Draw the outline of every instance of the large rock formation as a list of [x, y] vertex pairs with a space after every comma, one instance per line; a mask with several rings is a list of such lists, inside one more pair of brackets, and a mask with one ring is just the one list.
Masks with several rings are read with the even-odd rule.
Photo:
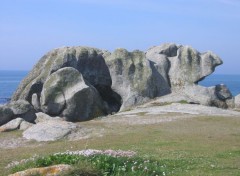
[[55, 116], [59, 115], [65, 118], [70, 121], [79, 121], [88, 120], [89, 118], [93, 118], [101, 115], [105, 115], [105, 109], [104, 104], [97, 90], [91, 85], [87, 86], [84, 81], [82, 76], [76, 69], [69, 67], [65, 67], [67, 68], [62, 68], [50, 75], [44, 84], [41, 94], [41, 109], [47, 114]]
[[[162, 84], [164, 81], [160, 74], [153, 67], [151, 61], [147, 60], [145, 54], [141, 51], [137, 51], [129, 52], [124, 49], [116, 49], [113, 53], [106, 56], [106, 62], [109, 69], [112, 80], [112, 85], [111, 89], [122, 97], [117, 99], [122, 100], [122, 105], [121, 109], [125, 109], [137, 104], [145, 102], [150, 99], [166, 94], [170, 93], [170, 89], [164, 87]], [[119, 106], [121, 103], [119, 100]]]
[[[154, 98], [173, 93], [181, 95], [187, 99], [191, 99], [194, 103], [227, 108], [230, 100], [234, 101], [231, 94], [225, 85], [218, 85], [210, 88], [199, 86], [198, 82], [202, 80], [214, 71], [216, 66], [222, 64], [221, 60], [218, 56], [211, 52], [201, 53], [189, 46], [184, 46], [173, 44], [164, 44], [149, 49], [146, 53], [137, 50], [130, 52], [125, 49], [117, 49], [112, 53], [107, 51], [94, 48], [84, 47], [65, 47], [53, 50], [43, 56], [26, 78], [22, 82], [17, 90], [12, 97], [12, 101], [20, 100], [24, 100], [32, 104], [37, 112], [41, 111], [51, 116], [59, 116], [69, 121], [82, 121], [91, 119], [100, 116], [117, 112], [145, 102]], [[11, 116], [12, 110], [9, 110], [2, 119], [3, 123]], [[0, 107], [0, 113], [7, 110]]]

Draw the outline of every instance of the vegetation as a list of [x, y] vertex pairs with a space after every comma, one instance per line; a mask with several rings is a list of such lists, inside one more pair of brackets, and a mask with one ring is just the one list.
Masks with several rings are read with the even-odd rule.
[[[35, 154], [39, 155], [43, 157], [35, 162], [30, 162], [26, 165], [21, 165], [13, 171], [31, 167], [48, 165], [60, 163], [67, 163], [72, 164], [75, 168], [70, 175], [75, 175], [79, 174], [86, 175], [108, 175], [117, 175], [152, 175], [154, 170], [158, 175], [204, 175], [215, 175], [219, 176], [226, 175], [240, 175], [240, 117], [195, 117], [157, 124], [139, 125], [131, 126], [124, 124], [116, 123], [112, 123], [108, 125], [104, 123], [100, 120], [96, 120], [82, 123], [82, 125], [89, 128], [95, 126], [100, 127], [105, 129], [105, 135], [102, 137], [94, 137], [77, 141], [70, 141], [64, 140], [38, 144], [40, 143], [30, 142], [34, 146], [20, 147], [12, 149], [0, 149], [0, 155], [2, 159], [0, 162], [0, 174], [7, 175], [10, 171], [4, 168], [14, 160], [18, 161], [22, 159], [31, 157]], [[116, 158], [105, 156], [86, 157], [72, 156], [53, 156], [52, 153], [61, 152], [68, 150], [81, 150], [88, 148], [99, 149], [128, 150], [137, 151], [137, 157], [129, 158]], [[136, 172], [132, 172], [132, 168], [137, 161], [136, 169], [141, 164], [146, 164], [148, 170], [147, 174], [142, 170], [145, 166]], [[16, 136], [16, 133], [8, 133], [7, 136]], [[124, 167], [124, 163], [128, 163], [124, 169], [124, 173], [120, 168]], [[3, 139], [5, 134], [0, 134], [0, 140]], [[150, 163], [143, 163], [148, 160]]]
[[[105, 155], [101, 155], [87, 156], [89, 157], [84, 156], [64, 154], [59, 154], [55, 155], [50, 155], [45, 157], [39, 158], [34, 161], [30, 161], [21, 165], [15, 166], [12, 170], [12, 172], [15, 172], [27, 169], [28, 168], [38, 167], [42, 167], [59, 164], [66, 164], [73, 165], [76, 167], [66, 175], [72, 174], [77, 175], [85, 173], [86, 174], [93, 174], [107, 176], [112, 176], [135, 175], [147, 175], [151, 176], [160, 175], [166, 175], [166, 172], [170, 172], [165, 165], [161, 165], [158, 161], [153, 160], [149, 160], [137, 157], [132, 158], [124, 157], [116, 157]], [[82, 165], [87, 166], [87, 169], [82, 167]]]

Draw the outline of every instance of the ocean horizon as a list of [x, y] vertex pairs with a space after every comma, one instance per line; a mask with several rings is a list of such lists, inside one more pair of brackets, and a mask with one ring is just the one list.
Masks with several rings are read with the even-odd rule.
[[[22, 71], [4, 70], [0, 70], [0, 104], [3, 104], [8, 102], [11, 98], [13, 94], [16, 90], [22, 80], [26, 77], [29, 72], [30, 71]], [[198, 84], [207, 87], [209, 87], [214, 86], [218, 84], [224, 84], [228, 87], [231, 92], [233, 96], [240, 94], [240, 75], [234, 74], [211, 74]]]

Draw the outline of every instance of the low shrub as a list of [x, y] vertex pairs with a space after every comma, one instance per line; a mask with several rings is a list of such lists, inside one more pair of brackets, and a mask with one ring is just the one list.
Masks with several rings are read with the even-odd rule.
[[154, 176], [165, 175], [165, 166], [160, 164], [157, 160], [151, 160], [138, 157], [117, 157], [106, 155], [99, 154], [90, 156], [85, 156], [66, 154], [55, 154], [51, 155], [37, 158], [33, 161], [29, 161], [23, 164], [16, 165], [12, 168], [12, 172], [15, 172], [27, 169], [27, 168], [40, 167], [44, 167], [59, 164], [67, 164], [72, 165], [74, 169], [70, 171], [67, 175], [71, 176], [80, 176], [87, 175], [92, 176], [96, 175], [109, 176], [120, 176], [129, 175], [127, 176], [136, 175], [140, 176], [143, 175]]

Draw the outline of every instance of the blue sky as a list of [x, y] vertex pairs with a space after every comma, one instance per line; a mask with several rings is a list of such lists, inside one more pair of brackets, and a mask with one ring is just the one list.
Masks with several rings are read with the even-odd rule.
[[48, 51], [54, 48], [65, 46], [78, 46], [82, 45], [95, 47], [112, 51], [116, 48], [122, 47], [131, 51], [135, 49], [146, 50], [152, 46], [168, 42], [172, 42], [185, 45], [190, 45], [202, 52], [210, 50], [219, 55], [224, 60], [224, 65], [217, 68], [216, 74], [240, 74], [240, 58], [239, 54], [240, 46], [240, 0], [173, 0], [169, 1], [155, 0], [62, 0], [2, 0], [0, 6], [0, 70], [30, 70], [37, 61]]

